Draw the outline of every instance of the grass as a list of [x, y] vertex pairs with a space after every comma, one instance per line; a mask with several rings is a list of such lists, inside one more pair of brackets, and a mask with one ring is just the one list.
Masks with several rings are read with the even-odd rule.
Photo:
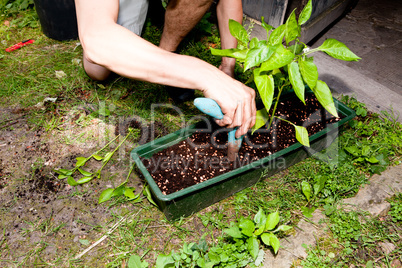
[[[261, 207], [267, 212], [280, 211], [281, 223], [294, 226], [304, 217], [300, 209], [308, 203], [301, 189], [301, 182], [306, 181], [312, 186], [325, 178], [325, 188], [308, 204], [328, 211], [327, 224], [327, 237], [317, 238], [317, 247], [308, 247], [308, 257], [300, 263], [305, 267], [344, 267], [350, 264], [367, 265], [378, 263], [388, 266], [401, 256], [401, 221], [399, 214], [402, 205], [400, 195], [391, 200], [392, 207], [389, 216], [373, 219], [359, 212], [331, 212], [331, 208], [340, 200], [354, 195], [369, 179], [371, 175], [382, 172], [387, 166], [401, 164], [402, 128], [393, 115], [368, 113], [363, 104], [346, 96], [343, 101], [358, 112], [359, 116], [345, 128], [332, 149], [339, 153], [335, 161], [322, 161], [312, 157], [279, 174], [262, 180], [254, 186], [244, 190], [192, 216], [176, 222], [167, 222], [161, 213], [142, 196], [140, 202], [127, 202], [122, 196], [100, 205], [96, 204], [101, 189], [95, 181], [77, 188], [68, 196], [58, 196], [59, 201], [68, 203], [72, 200], [88, 200], [90, 207], [76, 207], [77, 213], [72, 216], [77, 227], [87, 230], [88, 236], [74, 239], [62, 224], [53, 224], [52, 218], [40, 217], [23, 224], [22, 235], [30, 238], [38, 236], [40, 241], [32, 241], [29, 249], [21, 253], [20, 258], [11, 260], [7, 259], [10, 244], [4, 235], [0, 243], [0, 265], [89, 267], [94, 265], [108, 267], [126, 267], [131, 256], [138, 255], [142, 261], [154, 264], [159, 254], [182, 250], [184, 243], [199, 243], [201, 238], [205, 239], [210, 247], [224, 241], [223, 229], [241, 217], [253, 217]], [[35, 43], [12, 53], [0, 52], [0, 106], [13, 108], [27, 119], [28, 131], [42, 130], [57, 142], [73, 147], [80, 147], [83, 155], [87, 156], [99, 149], [114, 136], [113, 127], [122, 120], [134, 114], [150, 121], [153, 116], [170, 132], [179, 129], [181, 120], [177, 112], [167, 107], [158, 108], [152, 113], [150, 109], [152, 103], [169, 103], [168, 97], [161, 86], [114, 76], [102, 83], [93, 81], [87, 77], [81, 66], [82, 49], [76, 41], [58, 42], [43, 36], [32, 8], [7, 13], [4, 8], [0, 29], [2, 47], [7, 47], [29, 38], [35, 39]], [[219, 59], [209, 54], [208, 45], [219, 45], [219, 37], [214, 26], [210, 35], [198, 29], [189, 36], [182, 45], [182, 54], [196, 56], [215, 65], [219, 65]], [[128, 169], [122, 168], [129, 160], [123, 163], [116, 158], [127, 157], [125, 153], [112, 159], [105, 173], [103, 184], [115, 187], [127, 176]], [[143, 37], [157, 45], [162, 31], [148, 21]], [[378, 241], [386, 241], [395, 245], [397, 249], [386, 255], [381, 253]], [[186, 120], [198, 113], [194, 107], [184, 104], [180, 106]], [[84, 220], [82, 215], [92, 215], [94, 209], [98, 212], [99, 222]], [[46, 251], [49, 245], [56, 247], [57, 257], [48, 259]], [[237, 75], [242, 82], [246, 81], [249, 73], [243, 74], [237, 65]], [[44, 167], [46, 159], [39, 159], [31, 171]], [[98, 241], [97, 246], [80, 258], [76, 256]], [[123, 150], [127, 152], [136, 146], [134, 138]], [[131, 176], [132, 184], [139, 182], [138, 173]], [[56, 98], [55, 102], [43, 102], [45, 98]], [[105, 132], [99, 133], [98, 125], [104, 125]], [[137, 192], [141, 192], [143, 185], [134, 185]], [[55, 240], [71, 239], [66, 245]], [[66, 75], [58, 77], [56, 71], [61, 71]], [[2, 213], [9, 209], [2, 206]], [[105, 234], [108, 239], [100, 240]]]

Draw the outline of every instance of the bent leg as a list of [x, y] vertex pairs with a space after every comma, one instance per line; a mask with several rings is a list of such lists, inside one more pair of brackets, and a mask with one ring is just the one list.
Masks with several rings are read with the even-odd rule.
[[164, 27], [159, 47], [168, 51], [176, 51], [176, 50], [180, 43], [184, 38], [195, 26], [201, 19], [208, 10], [214, 0], [170, 0], [166, 9]]

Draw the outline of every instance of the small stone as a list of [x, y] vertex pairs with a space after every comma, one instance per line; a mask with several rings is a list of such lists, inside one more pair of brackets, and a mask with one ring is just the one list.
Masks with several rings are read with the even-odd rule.
[[387, 242], [380, 242], [378, 243], [382, 250], [384, 254], [389, 255], [391, 252], [395, 250], [396, 246], [394, 244]]

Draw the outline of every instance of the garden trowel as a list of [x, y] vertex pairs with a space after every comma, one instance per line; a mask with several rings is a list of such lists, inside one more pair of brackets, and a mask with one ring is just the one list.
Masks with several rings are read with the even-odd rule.
[[[219, 105], [213, 100], [209, 98], [196, 98], [194, 101], [194, 105], [201, 111], [206, 114], [217, 119], [222, 119], [224, 116]], [[237, 129], [236, 127], [228, 132], [228, 157], [230, 161], [234, 161], [240, 148], [242, 142], [243, 136], [237, 139], [235, 136], [235, 133]]]

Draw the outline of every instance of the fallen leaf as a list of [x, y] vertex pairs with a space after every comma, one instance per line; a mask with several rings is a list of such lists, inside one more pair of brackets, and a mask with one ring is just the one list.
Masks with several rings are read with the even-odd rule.
[[56, 77], [59, 79], [61, 79], [67, 76], [65, 72], [63, 71], [55, 71]]

